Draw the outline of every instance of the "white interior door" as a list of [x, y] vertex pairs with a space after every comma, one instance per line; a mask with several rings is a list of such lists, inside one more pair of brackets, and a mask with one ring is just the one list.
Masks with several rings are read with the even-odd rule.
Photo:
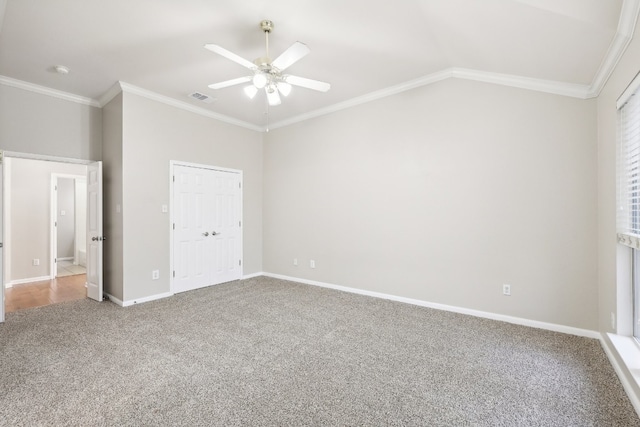
[[3, 238], [4, 234], [3, 207], [3, 195], [4, 188], [3, 184], [4, 180], [3, 172], [4, 168], [3, 167], [2, 160], [0, 160], [0, 290], [0, 323], [5, 321], [5, 297], [4, 274], [3, 267], [4, 259]]
[[173, 227], [173, 292], [180, 292], [240, 279], [241, 275], [241, 203], [240, 173], [222, 171], [190, 166], [176, 165], [173, 169], [173, 203], [172, 210], [174, 222]]
[[174, 197], [173, 201], [174, 225], [174, 282], [175, 292], [180, 292], [198, 288], [209, 285], [208, 266], [206, 262], [210, 255], [209, 239], [205, 240], [208, 235], [209, 224], [205, 224], [210, 209], [207, 194], [207, 170], [183, 166], [174, 166]]
[[88, 165], [87, 170], [87, 230], [86, 234], [87, 242], [86, 246], [87, 250], [86, 264], [87, 276], [87, 296], [92, 299], [99, 301], [103, 301], [103, 230], [102, 203], [103, 199], [102, 190], [102, 162], [95, 162]]
[[240, 279], [241, 275], [240, 233], [241, 227], [239, 210], [240, 206], [240, 179], [239, 174], [220, 171], [211, 171], [213, 183], [212, 193], [213, 207], [212, 228], [210, 232], [210, 237], [214, 242], [213, 248], [212, 279], [214, 283], [222, 283]]

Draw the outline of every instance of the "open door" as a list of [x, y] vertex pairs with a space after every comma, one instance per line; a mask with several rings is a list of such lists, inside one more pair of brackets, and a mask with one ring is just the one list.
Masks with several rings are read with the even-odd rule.
[[4, 153], [0, 152], [0, 323], [5, 321], [5, 293], [4, 276], [4, 272], [3, 265], [4, 267], [3, 238], [4, 234], [3, 209], [3, 193], [4, 189], [3, 184], [4, 180], [3, 171], [3, 154]]
[[99, 301], [103, 301], [103, 244], [104, 238], [103, 233], [102, 200], [103, 202], [102, 185], [102, 162], [94, 162], [87, 165], [87, 230], [86, 234], [87, 242], [86, 246], [87, 252], [86, 260], [87, 276], [87, 296], [92, 299]]

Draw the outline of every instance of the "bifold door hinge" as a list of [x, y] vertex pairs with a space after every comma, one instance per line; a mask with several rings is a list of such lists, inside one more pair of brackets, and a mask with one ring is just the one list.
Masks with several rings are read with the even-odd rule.
[[242, 264], [242, 262], [240, 259], [239, 261], [239, 266], [243, 265]]
[[175, 182], [175, 175], [172, 176], [173, 182]]
[[175, 230], [175, 223], [173, 223], [173, 230]]
[[173, 276], [175, 279], [175, 271], [173, 271]]
[[239, 227], [243, 226], [242, 225], [240, 220], [239, 223]]

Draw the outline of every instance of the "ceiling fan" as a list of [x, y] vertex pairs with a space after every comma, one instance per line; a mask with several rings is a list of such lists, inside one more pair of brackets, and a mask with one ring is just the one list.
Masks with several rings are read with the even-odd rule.
[[292, 85], [306, 88], [322, 92], [326, 92], [331, 88], [329, 83], [282, 73], [289, 67], [308, 54], [310, 50], [304, 43], [296, 42], [292, 45], [273, 61], [269, 57], [269, 34], [274, 28], [273, 22], [269, 20], [260, 21], [260, 27], [265, 34], [266, 46], [266, 55], [256, 59], [253, 63], [215, 44], [205, 44], [205, 48], [245, 67], [252, 71], [252, 75], [237, 78], [208, 85], [212, 89], [220, 89], [244, 83], [252, 82], [252, 85], [246, 86], [243, 90], [249, 98], [253, 99], [260, 89], [264, 89], [270, 106], [281, 105], [280, 94], [287, 96], [291, 91]]

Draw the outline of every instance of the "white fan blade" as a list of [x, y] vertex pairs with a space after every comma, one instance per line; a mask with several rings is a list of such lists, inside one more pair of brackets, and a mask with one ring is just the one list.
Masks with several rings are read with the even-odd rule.
[[222, 56], [243, 66], [252, 70], [257, 68], [255, 64], [227, 50], [218, 45], [214, 44], [206, 44], [204, 47], [209, 50]]
[[296, 86], [304, 87], [310, 89], [322, 92], [327, 92], [330, 88], [331, 85], [328, 83], [296, 76], [288, 75], [284, 79], [286, 82]]
[[247, 77], [242, 77], [217, 83], [212, 84], [208, 85], [209, 88], [214, 89], [219, 89], [224, 88], [235, 85], [248, 82], [252, 80], [252, 76], [245, 76]]
[[279, 95], [278, 90], [272, 90], [271, 92], [267, 90], [267, 94], [268, 104], [271, 106], [276, 106], [281, 104], [281, 99]]
[[297, 41], [286, 50], [272, 62], [272, 66], [282, 71], [284, 70], [305, 56], [310, 53], [310, 49], [303, 43]]

